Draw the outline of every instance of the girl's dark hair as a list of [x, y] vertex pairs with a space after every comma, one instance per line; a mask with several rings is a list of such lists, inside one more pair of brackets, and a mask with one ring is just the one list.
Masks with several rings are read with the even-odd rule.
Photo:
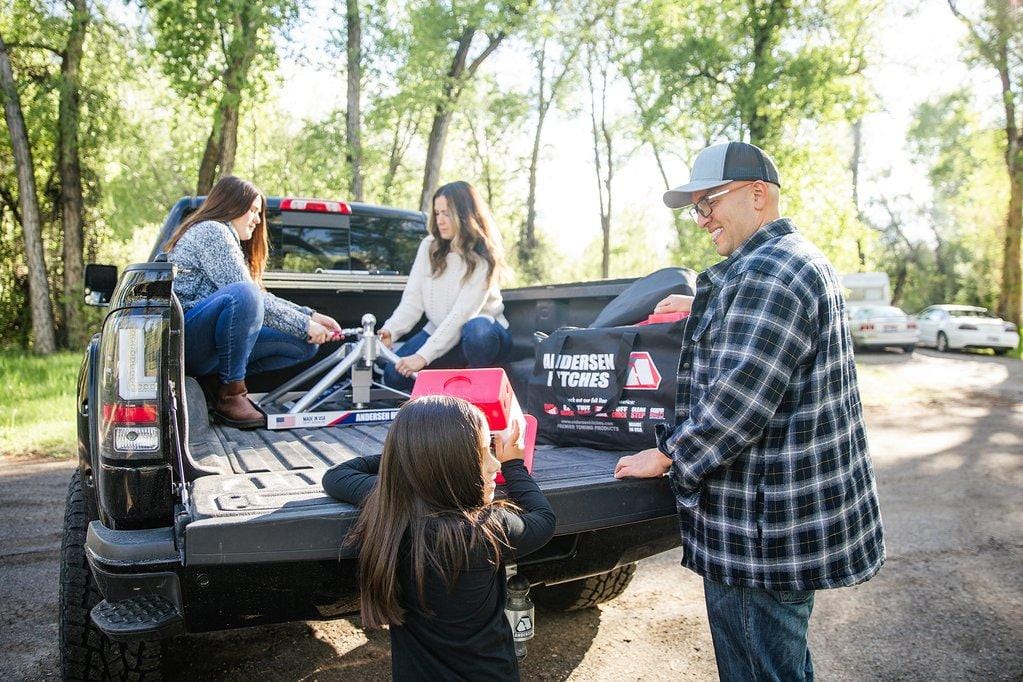
[[227, 223], [247, 212], [257, 196], [261, 198], [262, 207], [259, 224], [255, 228], [250, 239], [240, 243], [253, 280], [259, 284], [266, 265], [269, 249], [269, 241], [266, 217], [267, 210], [265, 194], [252, 183], [234, 176], [225, 176], [217, 182], [199, 207], [183, 221], [167, 242], [165, 250], [169, 252], [192, 225], [209, 220]]
[[424, 577], [428, 567], [452, 585], [471, 553], [483, 550], [492, 557], [495, 571], [500, 562], [502, 544], [507, 544], [506, 532], [485, 498], [484, 457], [488, 456], [489, 442], [485, 442], [484, 416], [479, 409], [462, 399], [445, 396], [424, 396], [408, 402], [399, 411], [386, 436], [376, 489], [368, 496], [349, 542], [361, 543], [359, 578], [362, 622], [367, 627], [402, 624], [404, 620], [398, 571], [403, 550], [408, 552], [420, 602], [424, 602]]
[[[488, 268], [487, 286], [495, 281], [504, 265], [500, 233], [494, 228], [489, 209], [474, 187], [465, 181], [457, 181], [441, 186], [433, 195], [430, 206], [428, 229], [434, 240], [430, 255], [431, 271], [434, 276], [442, 274], [446, 268], [446, 257], [454, 245], [458, 248], [466, 265], [466, 280], [471, 275], [481, 260]], [[436, 198], [442, 196], [446, 199], [450, 215], [450, 221], [456, 226], [454, 240], [442, 239], [437, 227], [434, 207]]]

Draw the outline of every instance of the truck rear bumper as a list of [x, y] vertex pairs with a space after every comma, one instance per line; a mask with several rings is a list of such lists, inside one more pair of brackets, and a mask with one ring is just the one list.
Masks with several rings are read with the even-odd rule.
[[[104, 612], [93, 619], [111, 638], [121, 641], [162, 638], [182, 632], [201, 632], [286, 622], [336, 619], [359, 611], [356, 559], [274, 562], [268, 558], [259, 563], [183, 567], [179, 562], [158, 563], [159, 551], [145, 553], [166, 546], [163, 538], [171, 529], [153, 531], [153, 542], [140, 542], [138, 536], [119, 543], [120, 536], [133, 531], [112, 531], [101, 528], [90, 530], [89, 560], [104, 600], [97, 608]], [[680, 539], [675, 515], [554, 538], [546, 547], [518, 561], [518, 571], [533, 583], [551, 585], [596, 575], [678, 546]], [[125, 627], [125, 619], [138, 619], [133, 627]]]
[[115, 641], [153, 640], [171, 636], [184, 631], [184, 602], [178, 572], [181, 565], [171, 528], [123, 531], [110, 530], [99, 521], [92, 521], [88, 527], [85, 549], [93, 577], [104, 600], [91, 609], [91, 617], [96, 626]]

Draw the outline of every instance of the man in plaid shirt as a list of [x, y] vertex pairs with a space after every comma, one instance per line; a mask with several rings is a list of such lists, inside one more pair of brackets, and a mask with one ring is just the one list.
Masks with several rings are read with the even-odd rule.
[[684, 565], [702, 576], [720, 677], [729, 680], [800, 680], [814, 677], [806, 637], [815, 590], [854, 585], [872, 578], [884, 562], [885, 552], [873, 472], [868, 453], [851, 343], [840, 282], [827, 258], [779, 214], [780, 180], [772, 159], [754, 145], [732, 142], [706, 148], [694, 161], [691, 182], [664, 194], [669, 208], [689, 207], [698, 226], [707, 231], [724, 260], [700, 274], [682, 348], [678, 374], [677, 427], [661, 431], [657, 447], [620, 459], [615, 474], [617, 478], [669, 475], [679, 511]]

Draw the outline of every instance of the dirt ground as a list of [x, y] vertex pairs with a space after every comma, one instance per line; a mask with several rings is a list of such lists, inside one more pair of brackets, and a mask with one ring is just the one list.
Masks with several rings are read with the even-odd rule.
[[[821, 680], [929, 679], [1023, 679], [1023, 362], [987, 356], [919, 351], [913, 355], [874, 353], [860, 357], [860, 378], [886, 533], [888, 560], [878, 576], [861, 587], [819, 592], [809, 634], [817, 673]], [[714, 680], [716, 671], [699, 577], [679, 567], [678, 549], [643, 561], [632, 584], [622, 598], [596, 609], [568, 614], [537, 612], [537, 633], [523, 667], [524, 680]], [[45, 679], [59, 676], [56, 615], [60, 530], [70, 463], [0, 460], [0, 679]], [[170, 679], [285, 680], [388, 679], [389, 659], [387, 635], [363, 632], [356, 619], [325, 623], [299, 623], [176, 639], [168, 646]]]

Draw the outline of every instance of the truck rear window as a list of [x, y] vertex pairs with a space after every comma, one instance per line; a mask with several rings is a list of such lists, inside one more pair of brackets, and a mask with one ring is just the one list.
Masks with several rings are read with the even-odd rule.
[[425, 233], [423, 222], [388, 216], [324, 214], [286, 211], [269, 217], [271, 250], [268, 265], [269, 270], [292, 272], [314, 272], [318, 270], [367, 271], [393, 272], [408, 275], [419, 244]]

